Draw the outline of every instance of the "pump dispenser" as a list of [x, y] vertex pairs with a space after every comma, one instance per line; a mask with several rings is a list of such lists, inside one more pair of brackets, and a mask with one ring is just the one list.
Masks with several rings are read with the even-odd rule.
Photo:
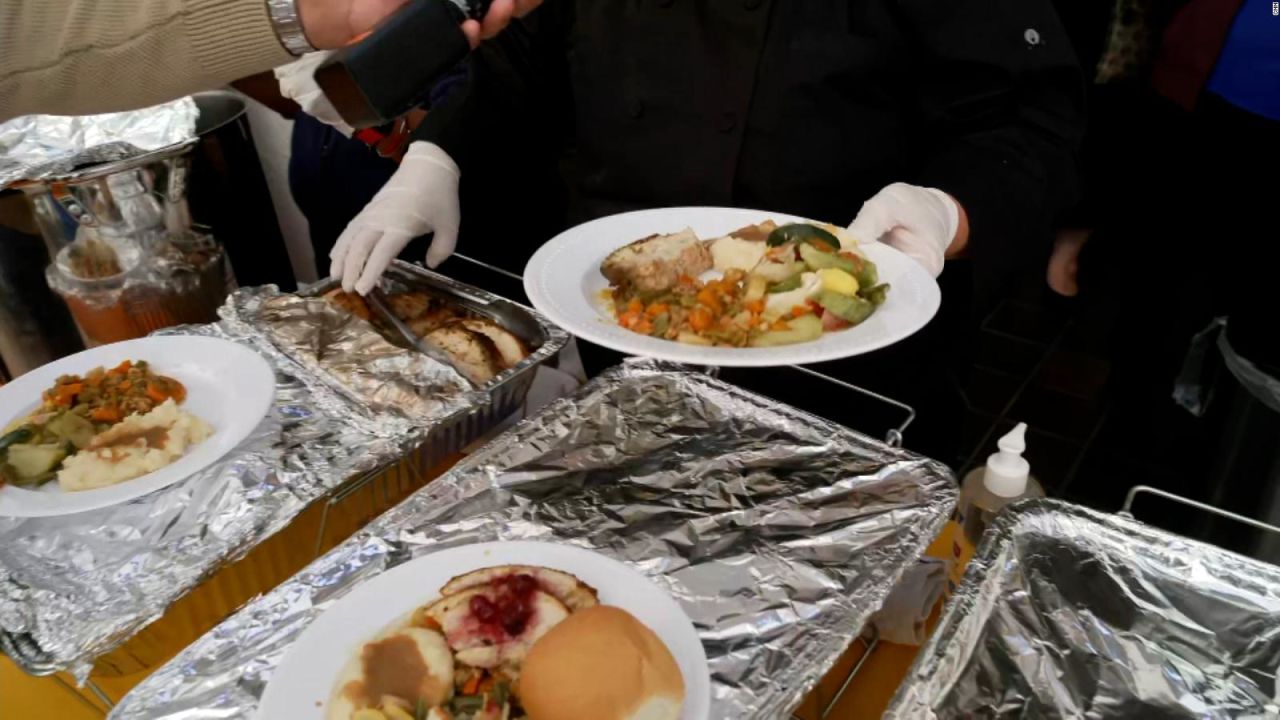
[[1026, 448], [1025, 440], [1026, 424], [1020, 423], [997, 442], [998, 451], [989, 456], [984, 467], [976, 468], [967, 474], [963, 481], [956, 514], [966, 538], [971, 544], [976, 545], [987, 527], [1002, 508], [1023, 499], [1044, 496], [1043, 488], [1030, 473], [1030, 463], [1021, 456]]

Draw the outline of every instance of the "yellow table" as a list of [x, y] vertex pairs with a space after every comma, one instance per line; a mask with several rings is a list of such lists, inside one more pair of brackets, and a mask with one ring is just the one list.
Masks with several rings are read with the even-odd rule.
[[114, 703], [156, 669], [255, 596], [276, 587], [314, 560], [455, 464], [462, 456], [456, 454], [433, 468], [417, 468], [412, 458], [399, 462], [348, 494], [340, 491], [332, 502], [323, 498], [303, 511], [286, 527], [249, 552], [245, 557], [224, 567], [170, 607], [166, 613], [119, 648], [96, 661], [90, 679], [94, 687], [77, 688], [74, 679], [64, 673], [39, 679], [25, 674], [9, 660], [0, 656], [0, 717], [4, 720], [101, 718], [107, 707], [93, 690], [97, 690]]
[[[131, 640], [96, 663], [90, 680], [105, 696], [115, 703], [154, 670], [255, 596], [276, 587], [322, 553], [337, 545], [386, 510], [449, 469], [461, 456], [455, 456], [426, 472], [405, 462], [392, 467], [349, 496], [327, 508], [323, 500], [304, 511], [291, 524], [238, 561], [221, 569]], [[875, 644], [868, 655], [866, 642], [855, 642], [795, 713], [802, 720], [823, 720], [822, 711], [836, 699], [826, 718], [844, 720], [879, 718], [914, 659], [918, 648], [883, 642]], [[64, 674], [41, 678], [29, 677], [6, 658], [0, 657], [0, 718], [18, 720], [95, 720], [104, 716], [106, 705], [90, 688], [77, 688], [73, 679]], [[972, 552], [961, 539], [954, 523], [950, 523], [927, 551], [932, 555], [956, 560], [952, 579], [956, 583]], [[839, 692], [851, 669], [861, 661], [862, 665], [843, 693]], [[318, 544], [315, 539], [323, 522], [326, 531]], [[940, 610], [935, 609], [931, 629]]]

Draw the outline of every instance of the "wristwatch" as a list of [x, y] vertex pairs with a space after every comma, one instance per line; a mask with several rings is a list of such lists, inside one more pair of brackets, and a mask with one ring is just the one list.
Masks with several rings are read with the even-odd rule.
[[297, 7], [297, 0], [266, 0], [270, 21], [282, 45], [293, 55], [300, 56], [317, 50], [307, 38], [301, 23]]

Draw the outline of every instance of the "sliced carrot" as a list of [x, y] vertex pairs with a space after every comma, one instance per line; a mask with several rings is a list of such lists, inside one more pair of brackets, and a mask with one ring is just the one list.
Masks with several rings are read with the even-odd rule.
[[54, 398], [55, 403], [61, 405], [71, 405], [75, 397], [83, 391], [84, 387], [82, 383], [71, 383], [69, 384], [57, 386]]
[[796, 318], [813, 313], [814, 309], [807, 305], [798, 305], [793, 307], [790, 313], [791, 317]]
[[756, 314], [763, 313], [766, 303], [764, 299], [759, 299], [751, 301], [745, 302], [743, 306], [748, 312]]
[[178, 403], [184, 403], [187, 393], [184, 385], [178, 381], [171, 378], [166, 378], [169, 390], [169, 395]]
[[148, 383], [146, 390], [147, 397], [158, 403], [162, 403], [170, 397], [160, 389], [153, 383]]
[[719, 312], [722, 308], [722, 304], [716, 292], [711, 287], [705, 287], [696, 294], [696, 299], [699, 304], [706, 306], [716, 312]]
[[654, 327], [653, 323], [648, 318], [643, 318], [638, 321], [631, 329], [638, 333], [646, 335], [652, 334]]
[[128, 380], [123, 380], [117, 386], [119, 390], [124, 391], [129, 391], [132, 387], [132, 382]]
[[665, 313], [669, 313], [669, 305], [665, 303], [656, 302], [649, 305], [645, 310], [645, 315], [652, 318]]
[[632, 329], [639, 323], [642, 318], [642, 315], [640, 311], [636, 311], [628, 310], [620, 315], [618, 319], [619, 325], [628, 329]]
[[642, 301], [637, 298], [635, 298], [628, 303], [627, 310], [629, 312], [642, 313], [644, 309], [644, 305]]
[[109, 374], [120, 375], [126, 374], [130, 369], [131, 371], [133, 365], [131, 360], [125, 360], [109, 372]]
[[463, 695], [474, 695], [478, 692], [481, 680], [481, 674], [473, 674], [466, 682], [463, 686], [461, 693]]
[[780, 319], [774, 322], [770, 327], [771, 330], [789, 330], [789, 324], [784, 320]]
[[101, 422], [118, 422], [121, 418], [119, 408], [112, 406], [106, 406], [93, 409], [90, 413], [90, 419]]
[[711, 313], [706, 308], [698, 307], [691, 311], [689, 318], [690, 327], [697, 332], [703, 332], [711, 327], [714, 319]]

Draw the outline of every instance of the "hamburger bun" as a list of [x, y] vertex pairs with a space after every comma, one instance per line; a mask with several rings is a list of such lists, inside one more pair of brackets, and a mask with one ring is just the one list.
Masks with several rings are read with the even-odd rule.
[[619, 608], [599, 605], [576, 612], [557, 625], [533, 645], [522, 667], [516, 691], [530, 720], [675, 720], [680, 716], [685, 690], [680, 670], [668, 649], [654, 633], [629, 613]]

